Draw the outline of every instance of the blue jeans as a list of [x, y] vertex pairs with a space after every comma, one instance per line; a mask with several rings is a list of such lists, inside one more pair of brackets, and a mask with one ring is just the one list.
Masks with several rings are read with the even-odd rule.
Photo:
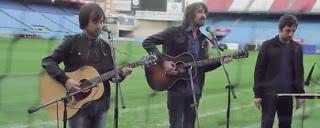
[[107, 112], [109, 111], [98, 111], [93, 107], [89, 107], [87, 108], [83, 108], [85, 109], [81, 110], [75, 115], [68, 120], [69, 122], [69, 127], [72, 128], [106, 128], [107, 116]]

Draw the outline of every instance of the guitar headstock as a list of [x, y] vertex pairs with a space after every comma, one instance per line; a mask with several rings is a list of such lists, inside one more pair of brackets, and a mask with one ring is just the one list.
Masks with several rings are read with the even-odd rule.
[[249, 55], [248, 51], [246, 50], [241, 49], [236, 52], [232, 54], [232, 58], [235, 59], [247, 58]]

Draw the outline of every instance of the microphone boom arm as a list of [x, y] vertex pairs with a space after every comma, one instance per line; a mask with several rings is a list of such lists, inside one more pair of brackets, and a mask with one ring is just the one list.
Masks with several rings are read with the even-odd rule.
[[312, 78], [311, 79], [312, 75], [313, 72], [314, 68], [314, 67], [316, 63], [316, 61], [311, 68], [308, 75], [306, 80], [305, 81], [304, 83], [307, 87], [309, 85]]
[[216, 47], [221, 51], [224, 51], [224, 49], [219, 46], [217, 38], [215, 34], [213, 34], [215, 33], [211, 31], [209, 25], [207, 28], [206, 26], [206, 31], [210, 33], [212, 37], [212, 39], [208, 38], [210, 37], [205, 36], [206, 40], [207, 39]]

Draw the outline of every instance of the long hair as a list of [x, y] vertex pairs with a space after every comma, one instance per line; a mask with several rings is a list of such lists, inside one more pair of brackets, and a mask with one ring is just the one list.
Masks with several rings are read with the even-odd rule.
[[206, 16], [208, 13], [208, 7], [202, 2], [196, 2], [194, 3], [193, 3], [187, 6], [185, 10], [184, 17], [182, 23], [183, 26], [186, 27], [191, 25], [195, 17], [196, 10], [201, 7], [205, 10]]
[[90, 19], [93, 19], [91, 20], [96, 21], [102, 18], [103, 18], [103, 20], [105, 19], [105, 15], [102, 9], [98, 4], [94, 3], [90, 3], [90, 4], [83, 5], [80, 9], [79, 14], [79, 19], [80, 27], [81, 29], [85, 29], [86, 28], [88, 24]]

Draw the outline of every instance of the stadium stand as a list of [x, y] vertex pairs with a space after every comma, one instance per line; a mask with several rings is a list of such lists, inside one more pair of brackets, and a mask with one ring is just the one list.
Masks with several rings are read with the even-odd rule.
[[[238, 43], [242, 46], [249, 44], [253, 44], [260, 45], [264, 40], [269, 39], [278, 34], [278, 23], [277, 18], [265, 18], [254, 16], [240, 16], [237, 18], [232, 19], [227, 16], [222, 16], [220, 17], [216, 16], [212, 16], [207, 20], [207, 25], [217, 29], [218, 28], [226, 28], [231, 30], [229, 34], [223, 39], [222, 43]], [[294, 38], [301, 39], [303, 45], [304, 44], [320, 46], [318, 38], [316, 38], [320, 35], [319, 28], [320, 30], [319, 21], [312, 20], [308, 20], [304, 19], [305, 20], [301, 20]]]
[[22, 5], [22, 4], [15, 1], [5, 0], [1, 0], [0, 3], [0, 8], [12, 9], [17, 10], [26, 11], [30, 10], [28, 8]]
[[3, 28], [7, 28], [20, 29], [31, 29], [31, 27], [27, 25], [22, 22], [18, 22], [20, 21], [14, 18], [16, 17], [13, 17], [6, 12], [1, 9], [0, 10], [0, 15], [1, 19], [3, 19], [0, 25], [2, 29]]
[[209, 0], [207, 1], [208, 9], [212, 12], [223, 12], [221, 11], [227, 12], [225, 11], [232, 12], [265, 12], [269, 13], [272, 12], [276, 13], [291, 12], [307, 13], [314, 12], [320, 12], [319, 8], [320, 6], [319, 0]]
[[[77, 20], [77, 16], [76, 16], [78, 8], [74, 7], [61, 6], [46, 4], [42, 4], [44, 3], [39, 4], [16, 1], [2, 0], [0, 3], [0, 17], [4, 22], [1, 26], [0, 33], [3, 35], [19, 35], [19, 38], [23, 34], [29, 34], [25, 37], [53, 38], [62, 39], [64, 36], [80, 32], [79, 24]], [[35, 36], [29, 36], [33, 34]]]
[[223, 43], [239, 43], [241, 47], [248, 45], [255, 45], [257, 49], [261, 45], [262, 41], [269, 39], [278, 34], [278, 20], [281, 15], [286, 14], [292, 14], [297, 15], [299, 22], [298, 30], [296, 31], [294, 39], [300, 43], [303, 44], [305, 53], [317, 53], [317, 47], [320, 47], [320, 40], [316, 37], [320, 37], [320, 32], [318, 31], [320, 28], [320, 21], [318, 17], [320, 13], [320, 0], [304, 0], [306, 1], [298, 0], [211, 0], [207, 2], [210, 14], [207, 21], [207, 25], [215, 29], [221, 28], [226, 29], [230, 29], [230, 33], [220, 42]]
[[[307, 0], [302, 2], [298, 0], [211, 0], [207, 2], [210, 14], [207, 21], [207, 25], [216, 29], [229, 29], [230, 31], [223, 39], [220, 43], [238, 43], [241, 48], [248, 44], [259, 46], [263, 41], [272, 37], [278, 33], [277, 25], [279, 16], [286, 13], [292, 13], [297, 14], [300, 22], [298, 29], [295, 36], [302, 44], [320, 46], [319, 40], [316, 37], [320, 36], [320, 32], [316, 31], [320, 29], [319, 20], [317, 17], [320, 11], [320, 0]], [[61, 39], [65, 36], [80, 32], [77, 13], [80, 7], [76, 6], [64, 6], [46, 3], [40, 3], [22, 2], [18, 0], [0, 0], [0, 18], [3, 19], [0, 28], [0, 35], [13, 35], [30, 34], [40, 38], [54, 38]], [[143, 28], [143, 30], [136, 30], [137, 26], [136, 20], [132, 17], [126, 17], [118, 16], [116, 26], [118, 26], [119, 31], [114, 32], [115, 36], [126, 37], [134, 32], [135, 38], [141, 41], [144, 39], [145, 35], [139, 35], [143, 32], [148, 34], [159, 30], [152, 28]], [[139, 21], [143, 26], [147, 26], [144, 21]]]

